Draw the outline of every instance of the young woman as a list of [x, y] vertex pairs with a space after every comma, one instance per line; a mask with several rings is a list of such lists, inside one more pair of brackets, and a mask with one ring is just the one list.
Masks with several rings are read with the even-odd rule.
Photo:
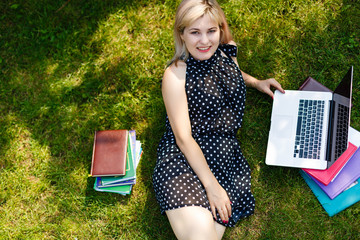
[[221, 239], [226, 227], [234, 226], [238, 220], [250, 215], [254, 212], [255, 201], [250, 189], [250, 169], [246, 160], [242, 154], [236, 134], [241, 125], [244, 109], [246, 86], [253, 87], [272, 96], [271, 86], [284, 91], [275, 79], [259, 80], [241, 71], [238, 66], [236, 58], [237, 48], [232, 38], [223, 12], [215, 0], [183, 0], [179, 6], [176, 15], [174, 30], [175, 46], [176, 51], [170, 65], [165, 71], [162, 82], [162, 93], [167, 113], [166, 124], [166, 131], [163, 136], [158, 147], [158, 157], [153, 176], [153, 182], [156, 195], [162, 213], [166, 213], [174, 232], [178, 239]]

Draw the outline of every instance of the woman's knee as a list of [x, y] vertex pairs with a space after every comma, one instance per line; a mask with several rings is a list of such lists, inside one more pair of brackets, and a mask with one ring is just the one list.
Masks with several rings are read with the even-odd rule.
[[205, 240], [217, 239], [217, 235], [213, 218], [211, 213], [207, 209], [200, 207], [185, 207], [180, 209], [171, 210], [166, 212], [167, 215], [174, 232], [178, 239], [184, 239], [188, 240], [193, 239], [207, 239]]

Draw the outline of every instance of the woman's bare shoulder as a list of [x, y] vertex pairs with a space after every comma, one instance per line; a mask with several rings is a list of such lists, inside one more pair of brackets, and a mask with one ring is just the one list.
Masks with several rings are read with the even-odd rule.
[[230, 45], [237, 46], [236, 42], [232, 40], [229, 42], [227, 43]]
[[183, 61], [179, 60], [179, 61], [176, 62], [178, 63], [173, 63], [165, 70], [167, 71], [171, 71], [175, 73], [179, 72], [181, 73], [185, 71], [186, 71], [186, 63]]
[[179, 62], [175, 65], [174, 63], [169, 66], [165, 71], [162, 82], [162, 93], [164, 100], [165, 104], [168, 103], [175, 103], [175, 102], [179, 103], [185, 100], [186, 100], [185, 92], [186, 64], [183, 62]]
[[183, 61], [178, 61], [177, 64], [173, 63], [165, 70], [164, 74], [163, 81], [181, 80], [185, 80], [186, 70], [186, 63]]

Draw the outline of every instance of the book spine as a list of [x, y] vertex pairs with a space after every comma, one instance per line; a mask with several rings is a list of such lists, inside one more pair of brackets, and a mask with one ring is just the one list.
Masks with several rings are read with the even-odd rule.
[[95, 145], [96, 141], [97, 131], [95, 131], [94, 138], [93, 148], [92, 159], [90, 174], [90, 176], [93, 176], [94, 159], [95, 153], [95, 147], [96, 143]]
[[[127, 155], [128, 148], [127, 147], [129, 143], [128, 144], [129, 140], [129, 132], [130, 131], [126, 130], [126, 135], [125, 133], [126, 137], [126, 141], [125, 139], [126, 147], [124, 149], [124, 156], [128, 156]], [[123, 161], [123, 168], [125, 171], [124, 175], [126, 174], [127, 164], [127, 160]]]

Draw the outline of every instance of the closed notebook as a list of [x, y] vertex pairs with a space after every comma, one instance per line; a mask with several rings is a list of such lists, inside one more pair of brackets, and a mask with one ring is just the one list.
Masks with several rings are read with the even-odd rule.
[[128, 144], [128, 130], [107, 130], [103, 131], [96, 131], [94, 139], [93, 152], [91, 170], [90, 175], [94, 177], [105, 176], [121, 176], [125, 175], [126, 171], [127, 146]]
[[315, 179], [313, 179], [324, 192], [332, 199], [333, 199], [337, 196], [352, 184], [359, 178], [360, 178], [360, 149], [359, 147], [346, 164], [341, 171], [332, 182], [330, 182], [327, 186], [321, 183]]
[[[137, 166], [141, 156], [141, 143], [140, 141], [136, 139], [135, 131], [131, 130], [129, 132], [129, 141], [128, 148], [130, 145], [132, 149], [131, 153], [128, 149], [127, 155], [128, 154], [127, 162], [128, 162], [125, 176], [117, 177], [102, 177], [100, 178], [101, 184], [97, 184], [99, 188], [104, 188], [112, 186], [118, 186], [134, 184], [136, 183], [136, 176], [132, 175], [132, 171], [131, 170], [132, 166], [131, 163], [132, 163], [135, 170], [134, 173], [135, 175]], [[131, 162], [130, 157], [131, 159], [130, 152], [133, 156], [133, 161]]]
[[96, 191], [105, 192], [115, 193], [123, 195], [127, 195], [131, 193], [132, 187], [133, 185], [129, 184], [131, 185], [114, 186], [108, 187], [98, 187], [101, 186], [101, 178], [97, 177], [94, 184], [94, 188]]
[[97, 187], [100, 188], [105, 188], [117, 186], [132, 185], [136, 184], [136, 179], [129, 180], [117, 182], [111, 184], [103, 185], [102, 180], [101, 176], [100, 178], [99, 176], [99, 184], [97, 184]]
[[310, 77], [308, 77], [304, 82], [299, 89], [299, 90], [308, 91], [319, 91], [332, 92], [332, 90], [331, 90], [319, 82], [314, 79]]
[[104, 186], [117, 183], [136, 179], [136, 170], [134, 160], [132, 156], [133, 156], [133, 153], [131, 140], [128, 141], [128, 145], [126, 160], [127, 162], [126, 171], [125, 175], [121, 176], [110, 176], [102, 177], [101, 179], [103, 187]]
[[356, 203], [360, 200], [360, 188], [359, 179], [353, 183], [350, 187], [341, 193], [336, 197], [334, 199], [330, 199], [322, 189], [310, 178], [308, 174], [301, 170], [300, 172], [302, 176], [316, 197], [330, 217], [342, 211]]

